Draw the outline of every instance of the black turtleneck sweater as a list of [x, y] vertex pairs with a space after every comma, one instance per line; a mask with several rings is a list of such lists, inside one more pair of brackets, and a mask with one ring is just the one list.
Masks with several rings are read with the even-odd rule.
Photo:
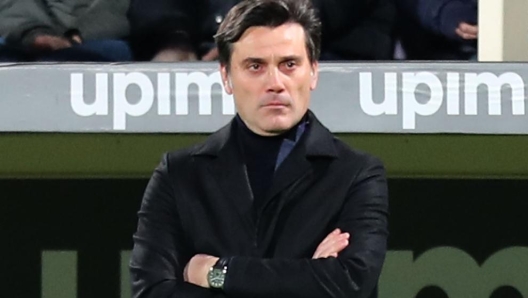
[[285, 138], [295, 141], [298, 124], [289, 130], [289, 131], [277, 136], [261, 136], [256, 134], [249, 129], [237, 114], [238, 126], [238, 130], [239, 142], [245, 163], [250, 184], [254, 199], [253, 204], [255, 212], [262, 208], [267, 195], [272, 183], [277, 159], [282, 143]]

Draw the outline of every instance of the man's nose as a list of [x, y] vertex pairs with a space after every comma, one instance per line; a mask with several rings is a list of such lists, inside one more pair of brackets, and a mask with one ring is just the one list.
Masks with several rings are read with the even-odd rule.
[[275, 68], [271, 68], [268, 73], [267, 76], [267, 84], [268, 84], [267, 88], [267, 92], [281, 93], [285, 88], [283, 81], [282, 73], [281, 73], [279, 69]]

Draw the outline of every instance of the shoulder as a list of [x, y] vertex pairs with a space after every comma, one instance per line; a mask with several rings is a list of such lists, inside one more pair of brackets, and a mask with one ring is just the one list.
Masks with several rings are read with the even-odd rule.
[[369, 153], [353, 147], [336, 138], [335, 143], [338, 153], [337, 163], [340, 169], [340, 173], [347, 181], [347, 192], [352, 200], [359, 202], [364, 202], [368, 201], [370, 205], [374, 202], [386, 209], [388, 204], [388, 182], [386, 169], [382, 161], [377, 157]]
[[359, 172], [369, 171], [373, 169], [377, 169], [384, 173], [385, 172], [385, 168], [384, 164], [380, 158], [370, 153], [354, 147], [346, 143], [338, 138], [334, 136], [333, 141], [336, 149], [337, 155], [337, 162], [343, 166], [359, 174]]
[[346, 143], [330, 131], [326, 126], [322, 124], [311, 111], [309, 114], [309, 119], [311, 123], [306, 140], [307, 153], [311, 154], [329, 156], [335, 157], [337, 164], [355, 169], [377, 165], [382, 165], [381, 160], [373, 155], [360, 149], [354, 147]]
[[163, 159], [169, 169], [183, 168], [191, 166], [195, 166], [201, 161], [206, 161], [218, 156], [230, 138], [230, 133], [232, 124], [230, 123], [220, 129], [207, 137], [204, 141], [179, 149], [170, 151], [165, 153]]
[[162, 161], [165, 164], [169, 171], [182, 168], [187, 166], [195, 160], [199, 151], [205, 146], [205, 142], [200, 142], [200, 143], [174, 150], [168, 151], [163, 154]]

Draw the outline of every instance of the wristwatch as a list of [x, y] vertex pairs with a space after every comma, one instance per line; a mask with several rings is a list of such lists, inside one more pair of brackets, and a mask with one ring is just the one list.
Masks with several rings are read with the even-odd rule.
[[207, 276], [207, 280], [210, 287], [214, 289], [223, 289], [226, 275], [227, 273], [228, 258], [220, 258], [210, 269]]

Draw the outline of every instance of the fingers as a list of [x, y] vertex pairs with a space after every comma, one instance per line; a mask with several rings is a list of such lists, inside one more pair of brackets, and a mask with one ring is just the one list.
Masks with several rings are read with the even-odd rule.
[[469, 34], [462, 31], [461, 29], [457, 28], [456, 30], [456, 34], [460, 36], [462, 38], [468, 40], [477, 39], [477, 36], [475, 35]]
[[322, 241], [320, 245], [325, 243], [335, 238], [335, 236], [339, 235], [340, 233], [341, 235], [341, 230], [338, 228], [333, 231]]
[[334, 231], [328, 236], [323, 240], [316, 250], [313, 257], [314, 259], [318, 258], [337, 257], [338, 253], [348, 246], [350, 234], [346, 233], [342, 233]]
[[321, 246], [319, 253], [320, 257], [323, 258], [333, 256], [337, 256], [337, 254], [343, 250], [349, 243], [349, 234], [347, 233], [342, 233], [330, 241]]
[[74, 41], [79, 44], [82, 44], [83, 42], [83, 41], [80, 35], [74, 35], [70, 38]]
[[346, 236], [341, 236], [340, 238], [333, 241], [331, 241], [327, 243], [323, 246], [319, 247], [313, 257], [314, 258], [325, 258], [333, 256], [333, 257], [337, 257], [339, 252], [340, 252], [349, 245], [348, 239], [348, 235], [344, 235]]
[[474, 25], [471, 25], [467, 23], [461, 22], [463, 23], [460, 23], [459, 27], [462, 31], [463, 32], [468, 33], [466, 34], [477, 35], [478, 33], [478, 26]]
[[[36, 50], [53, 51], [72, 47], [72, 43], [67, 39], [63, 37], [59, 36], [47, 35], [39, 35], [35, 37], [32, 45]], [[80, 37], [79, 38], [80, 41]]]
[[202, 61], [213, 61], [217, 59], [219, 55], [218, 49], [216, 48], [214, 48], [207, 53], [207, 54], [202, 57]]
[[470, 39], [477, 39], [478, 37], [478, 26], [471, 25], [466, 23], [462, 22], [456, 30], [456, 34], [460, 36], [461, 38], [469, 40]]
[[182, 50], [175, 48], [168, 48], [160, 51], [156, 54], [152, 60], [152, 61], [157, 62], [172, 62], [193, 61], [197, 61], [197, 58], [195, 53], [193, 52]]
[[189, 281], [188, 271], [189, 269], [189, 264], [187, 264], [184, 269], [183, 273], [184, 281], [187, 282]]

